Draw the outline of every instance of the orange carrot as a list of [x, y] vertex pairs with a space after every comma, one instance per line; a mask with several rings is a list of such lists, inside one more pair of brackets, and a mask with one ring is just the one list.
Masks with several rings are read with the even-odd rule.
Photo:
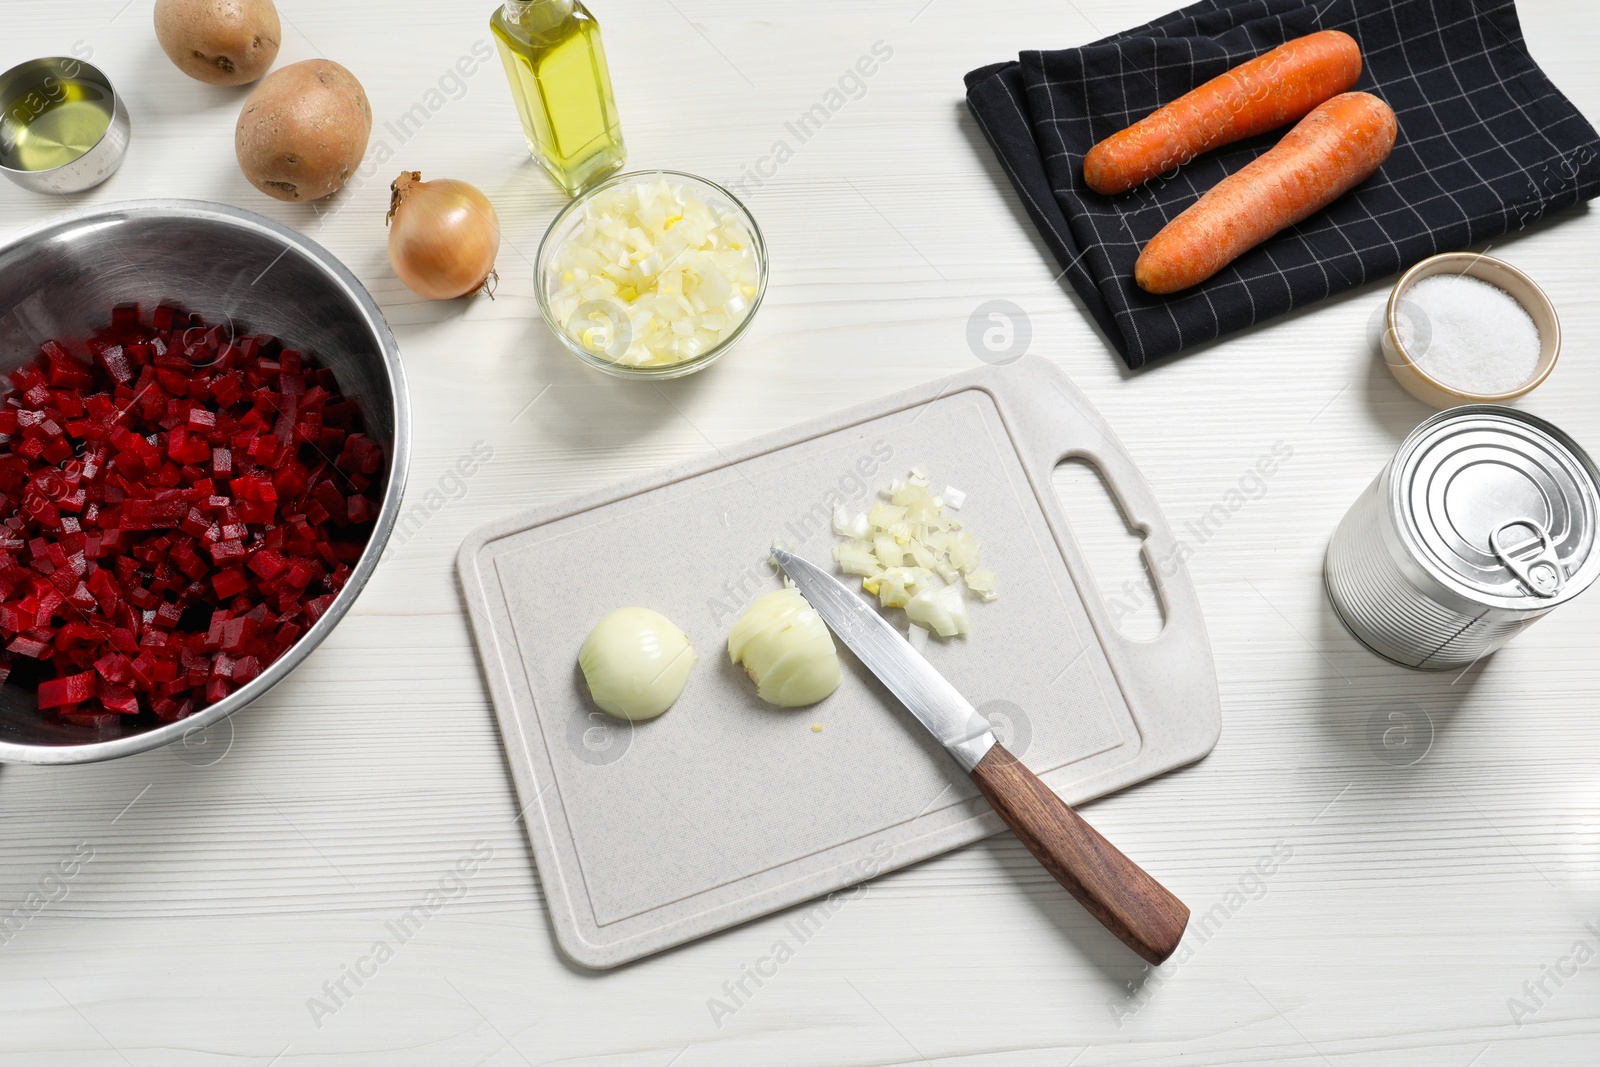
[[1320, 104], [1354, 86], [1363, 67], [1358, 43], [1342, 31], [1326, 30], [1295, 39], [1224, 73], [1094, 146], [1084, 158], [1083, 173], [1089, 188], [1106, 195], [1120, 194], [1211, 149], [1297, 121]]
[[1134, 267], [1135, 283], [1154, 295], [1173, 293], [1206, 280], [1249, 249], [1327, 206], [1375, 172], [1388, 156], [1398, 135], [1396, 117], [1388, 104], [1365, 92], [1338, 95], [1312, 111], [1273, 147], [1219, 183], [1169, 223], [1145, 246]]

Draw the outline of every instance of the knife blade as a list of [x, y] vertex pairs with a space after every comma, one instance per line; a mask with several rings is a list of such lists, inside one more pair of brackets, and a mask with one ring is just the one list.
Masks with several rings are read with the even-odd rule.
[[1111, 932], [1151, 964], [1161, 964], [1176, 948], [1188, 923], [1189, 909], [1159, 882], [1117, 850], [998, 742], [988, 721], [870, 605], [827, 571], [779, 547], [771, 555], [833, 632], [962, 766], [995, 810], [1047, 870]]
[[783, 550], [776, 548], [772, 554], [827, 625], [970, 774], [996, 742], [990, 723], [876, 611], [866, 605], [852, 590], [820, 568]]

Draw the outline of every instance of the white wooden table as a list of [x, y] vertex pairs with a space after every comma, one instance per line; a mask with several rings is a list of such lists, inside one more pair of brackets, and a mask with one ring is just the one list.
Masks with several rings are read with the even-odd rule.
[[[61, 1065], [817, 1065], [1315, 1064], [1449, 1067], [1600, 1063], [1600, 919], [1600, 594], [1577, 600], [1465, 677], [1419, 675], [1376, 661], [1341, 631], [1321, 592], [1320, 554], [1336, 520], [1426, 410], [1404, 395], [1367, 348], [1366, 327], [1387, 286], [1375, 285], [1138, 375], [1126, 374], [1056, 273], [962, 104], [962, 73], [1025, 48], [1079, 43], [1157, 15], [1174, 0], [908, 0], [761, 5], [718, 0], [598, 0], [633, 165], [676, 167], [732, 182], [786, 138], [794, 152], [749, 198], [772, 246], [772, 288], [749, 338], [716, 370], [660, 389], [598, 377], [560, 350], [538, 319], [529, 260], [561, 197], [527, 159], [498, 61], [484, 66], [403, 142], [387, 129], [488, 37], [489, 2], [278, 0], [286, 33], [280, 63], [326, 55], [363, 80], [393, 160], [367, 170], [325, 216], [255, 194], [235, 168], [231, 130], [245, 91], [202, 87], [168, 65], [150, 31], [152, 0], [6, 0], [0, 63], [46, 54], [91, 55], [125, 91], [136, 131], [125, 169], [78, 204], [167, 195], [226, 200], [297, 226], [348, 262], [383, 304], [403, 347], [415, 411], [414, 501], [480, 440], [494, 457], [381, 567], [349, 618], [291, 679], [200, 748], [68, 769], [0, 768], [0, 911], [46, 883], [57, 898], [0, 946], [0, 1064]], [[1009, 835], [885, 877], [850, 902], [726, 1018], [708, 1006], [784, 933], [778, 915], [608, 974], [583, 973], [557, 954], [453, 579], [454, 547], [483, 521], [977, 364], [964, 336], [973, 309], [998, 297], [1026, 309], [1037, 350], [1058, 362], [1094, 400], [1142, 465], [1176, 526], [1212, 507], [1279, 441], [1294, 456], [1190, 561], [1208, 617], [1225, 708], [1223, 741], [1204, 762], [1088, 807], [1090, 819], [1212, 920], [1190, 934], [1183, 963], [1148, 972], [1063, 893]], [[499, 300], [429, 304], [397, 283], [384, 252], [387, 185], [401, 167], [473, 181], [491, 195], [506, 227]], [[1600, 446], [1600, 305], [1593, 278], [1600, 219], [1580, 208], [1495, 246], [1546, 286], [1565, 320], [1566, 359], [1526, 406]], [[1586, 0], [1523, 0], [1532, 52], [1585, 113], [1600, 119], [1600, 16]], [[803, 145], [786, 129], [880, 41], [893, 56]], [[386, 927], [475, 850], [482, 861], [461, 892], [402, 945]], [[0, 231], [43, 220], [67, 205], [1, 186]], [[1108, 526], [1099, 538], [1109, 593], [1138, 576], [1133, 542]]]

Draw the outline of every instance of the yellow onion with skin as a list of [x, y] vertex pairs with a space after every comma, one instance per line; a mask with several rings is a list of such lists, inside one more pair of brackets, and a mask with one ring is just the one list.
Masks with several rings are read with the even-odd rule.
[[801, 707], [817, 703], [836, 690], [842, 678], [836, 649], [826, 624], [796, 588], [787, 587], [761, 596], [729, 631], [728, 648], [732, 663], [741, 664], [757, 686], [760, 699], [780, 707]]
[[419, 171], [403, 172], [391, 185], [389, 252], [391, 263], [399, 279], [415, 292], [429, 299], [452, 299], [482, 290], [493, 295], [494, 267], [501, 239], [497, 214], [487, 197], [473, 185], [448, 178], [424, 182]]

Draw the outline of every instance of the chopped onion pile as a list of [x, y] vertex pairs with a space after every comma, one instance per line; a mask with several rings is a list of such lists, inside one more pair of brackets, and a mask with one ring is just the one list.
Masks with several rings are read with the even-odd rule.
[[847, 540], [835, 547], [834, 557], [841, 571], [862, 577], [862, 589], [878, 597], [882, 607], [903, 607], [910, 621], [946, 638], [970, 633], [971, 624], [962, 586], [986, 602], [996, 599], [995, 575], [981, 566], [981, 549], [975, 536], [962, 530], [962, 523], [944, 514], [948, 497], [965, 501], [965, 494], [947, 487], [943, 497], [930, 490], [926, 472], [915, 467], [907, 480], [894, 480], [883, 501], [876, 501], [868, 511], [853, 516], [841, 506], [833, 515], [834, 532]]
[[698, 357], [727, 339], [748, 315], [758, 287], [758, 267], [753, 237], [734, 211], [714, 209], [682, 185], [659, 178], [652, 182], [619, 186], [599, 194], [583, 207], [583, 219], [555, 252], [548, 282], [551, 311], [570, 337], [593, 355], [627, 366], [665, 366]]

